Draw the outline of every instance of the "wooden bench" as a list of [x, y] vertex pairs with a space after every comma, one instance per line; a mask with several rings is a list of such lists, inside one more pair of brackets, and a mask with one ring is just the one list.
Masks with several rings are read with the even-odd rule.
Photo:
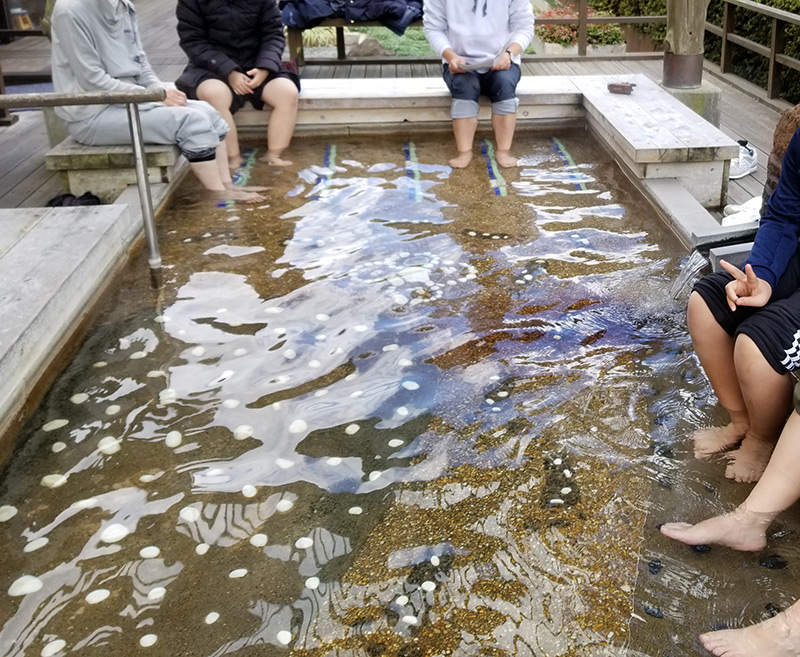
[[[131, 146], [86, 146], [78, 143], [72, 137], [68, 137], [46, 153], [45, 162], [48, 169], [61, 172], [65, 188], [74, 195], [78, 196], [88, 191], [98, 196], [105, 203], [111, 202], [129, 185], [137, 184], [134, 156]], [[177, 174], [180, 161], [180, 153], [175, 145], [149, 145], [145, 146], [148, 176], [151, 183], [170, 182]]]
[[[344, 31], [345, 27], [386, 27], [378, 21], [354, 22], [348, 21], [343, 18], [331, 18], [326, 20], [314, 27], [334, 27], [336, 34], [337, 59], [342, 60], [346, 59], [345, 38]], [[287, 26], [287, 31], [289, 56], [300, 66], [305, 64], [303, 37], [303, 29]], [[410, 26], [417, 27], [422, 27], [422, 21], [418, 20], [413, 22]]]

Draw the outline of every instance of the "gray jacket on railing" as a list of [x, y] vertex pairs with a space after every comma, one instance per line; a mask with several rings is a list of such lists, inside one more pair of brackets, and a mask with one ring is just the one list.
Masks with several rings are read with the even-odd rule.
[[[143, 51], [139, 37], [134, 8], [130, 0], [58, 0], [51, 18], [52, 62], [52, 75], [55, 92], [76, 93], [99, 91], [127, 91], [164, 86], [153, 71]], [[84, 121], [90, 119], [103, 110], [103, 105], [56, 107], [56, 114], [66, 122]]]

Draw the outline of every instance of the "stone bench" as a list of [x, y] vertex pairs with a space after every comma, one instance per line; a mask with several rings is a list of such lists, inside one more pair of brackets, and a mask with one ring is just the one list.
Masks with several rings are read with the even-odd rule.
[[[78, 143], [72, 137], [68, 137], [47, 152], [45, 159], [47, 169], [61, 172], [65, 188], [74, 195], [78, 196], [88, 191], [98, 196], [105, 203], [111, 202], [130, 185], [137, 184], [134, 155], [131, 146], [86, 146]], [[177, 147], [173, 145], [149, 145], [145, 146], [148, 177], [151, 183], [162, 183], [172, 181], [180, 167], [181, 157]]]

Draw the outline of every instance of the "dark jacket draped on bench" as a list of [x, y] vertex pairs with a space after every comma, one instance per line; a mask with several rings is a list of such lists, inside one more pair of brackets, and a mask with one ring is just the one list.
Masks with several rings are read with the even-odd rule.
[[281, 71], [281, 60], [285, 45], [285, 40], [280, 12], [274, 0], [180, 0], [176, 9], [179, 25], [178, 30], [181, 47], [189, 58], [189, 63], [179, 79], [181, 86], [195, 87], [204, 71], [211, 71], [225, 80], [234, 69], [245, 72], [253, 68], [260, 68], [272, 72]]
[[279, 4], [284, 24], [291, 28], [304, 29], [313, 28], [328, 18], [343, 18], [347, 22], [352, 24], [375, 21], [379, 22], [401, 36], [410, 24], [422, 18], [422, 0], [280, 0]]

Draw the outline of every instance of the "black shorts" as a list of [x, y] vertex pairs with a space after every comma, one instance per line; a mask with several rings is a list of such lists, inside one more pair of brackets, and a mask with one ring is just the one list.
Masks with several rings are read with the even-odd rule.
[[792, 257], [785, 272], [777, 284], [767, 305], [758, 308], [739, 306], [734, 313], [728, 306], [724, 288], [734, 278], [725, 271], [715, 272], [701, 279], [695, 284], [694, 289], [703, 299], [718, 323], [728, 334], [735, 337], [742, 333], [751, 338], [774, 370], [781, 375], [800, 368], [800, 248]]
[[[260, 110], [264, 107], [262, 96], [263, 90], [267, 83], [277, 78], [285, 78], [291, 80], [300, 91], [300, 80], [293, 62], [285, 62], [277, 73], [270, 71], [265, 81], [249, 95], [233, 95], [230, 109], [231, 113], [235, 113], [249, 101], [255, 109]], [[195, 68], [190, 70], [188, 68], [176, 82], [176, 87], [191, 99], [197, 100], [197, 90], [204, 80], [215, 79], [220, 80], [230, 87], [227, 80], [208, 70]]]

